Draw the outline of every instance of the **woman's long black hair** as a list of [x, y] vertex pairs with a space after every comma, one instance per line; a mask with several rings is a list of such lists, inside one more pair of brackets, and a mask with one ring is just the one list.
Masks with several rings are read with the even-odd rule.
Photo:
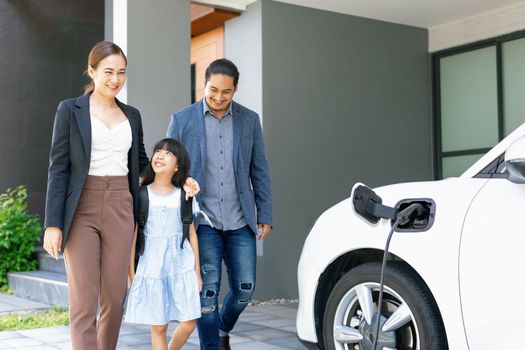
[[153, 153], [150, 161], [143, 171], [141, 186], [146, 186], [152, 183], [155, 178], [155, 173], [151, 165], [154, 155], [157, 150], [168, 150], [176, 157], [177, 161], [178, 170], [174, 175], [172, 179], [172, 184], [180, 189], [184, 185], [189, 175], [190, 165], [190, 160], [188, 152], [180, 142], [170, 138], [166, 138], [157, 142], [153, 148]]

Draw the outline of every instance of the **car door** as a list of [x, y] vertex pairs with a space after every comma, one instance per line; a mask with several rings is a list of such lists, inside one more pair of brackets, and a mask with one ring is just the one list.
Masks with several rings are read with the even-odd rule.
[[523, 320], [525, 316], [525, 281], [523, 277], [525, 266], [525, 184], [514, 184], [502, 176], [503, 168], [502, 165], [474, 198], [465, 218], [460, 245], [459, 268], [460, 293], [465, 333], [470, 349], [515, 349], [523, 347]]

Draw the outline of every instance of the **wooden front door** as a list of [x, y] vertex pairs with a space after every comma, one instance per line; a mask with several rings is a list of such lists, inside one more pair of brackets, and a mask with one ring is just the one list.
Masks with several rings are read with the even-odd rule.
[[209, 64], [216, 59], [224, 57], [224, 27], [222, 26], [203, 34], [196, 36], [191, 39], [191, 46], [190, 61], [194, 70], [193, 88], [194, 92], [195, 100], [199, 100], [203, 97], [205, 82], [205, 71]]

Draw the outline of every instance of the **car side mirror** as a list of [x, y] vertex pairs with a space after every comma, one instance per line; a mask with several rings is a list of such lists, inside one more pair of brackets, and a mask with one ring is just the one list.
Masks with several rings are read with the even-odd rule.
[[505, 165], [507, 169], [507, 179], [514, 183], [525, 184], [525, 137], [521, 137], [510, 144], [505, 153]]

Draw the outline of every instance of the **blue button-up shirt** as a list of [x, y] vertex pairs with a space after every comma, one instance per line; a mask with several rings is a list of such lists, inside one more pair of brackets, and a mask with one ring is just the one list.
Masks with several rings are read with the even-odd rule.
[[[214, 227], [221, 230], [235, 230], [247, 225], [242, 210], [239, 195], [237, 189], [235, 175], [233, 165], [233, 123], [232, 104], [231, 102], [227, 113], [220, 118], [216, 117], [210, 110], [204, 98], [203, 101], [203, 108], [205, 128], [206, 158], [204, 172], [204, 191], [201, 205], [201, 209], [209, 218]], [[207, 224], [202, 218], [199, 224]]]

